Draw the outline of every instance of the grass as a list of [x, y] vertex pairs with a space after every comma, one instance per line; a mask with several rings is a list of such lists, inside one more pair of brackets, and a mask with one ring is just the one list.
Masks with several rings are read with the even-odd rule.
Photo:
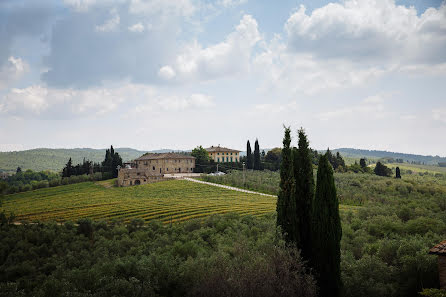
[[238, 192], [216, 187], [178, 180], [124, 188], [108, 187], [111, 181], [98, 183], [89, 182], [8, 195], [3, 200], [3, 204], [0, 209], [7, 213], [14, 212], [17, 221], [53, 221], [62, 222], [70, 220], [74, 221], [80, 218], [89, 218], [97, 220], [116, 220], [128, 221], [132, 219], [139, 218], [149, 221], [154, 219], [166, 222], [178, 222], [190, 219], [231, 212], [242, 214], [260, 215], [275, 211], [276, 203], [276, 198]]
[[[243, 215], [262, 215], [275, 212], [276, 206], [276, 198], [239, 192], [222, 188], [179, 180], [168, 181], [145, 185], [121, 188], [111, 187], [113, 180], [98, 182], [88, 182], [20, 193], [5, 196], [0, 211], [16, 214], [16, 221], [54, 221], [58, 222], [75, 221], [80, 218], [87, 218], [110, 221], [115, 219], [126, 222], [137, 218], [145, 221], [158, 220], [168, 223], [179, 222], [209, 216], [215, 214], [222, 214], [231, 212]], [[340, 205], [341, 211], [348, 210], [356, 212], [358, 208], [354, 206]]]

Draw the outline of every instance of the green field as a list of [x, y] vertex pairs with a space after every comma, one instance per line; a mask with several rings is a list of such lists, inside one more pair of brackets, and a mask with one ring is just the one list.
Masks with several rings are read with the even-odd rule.
[[37, 190], [9, 195], [4, 198], [2, 208], [6, 213], [13, 212], [16, 216], [16, 221], [48, 221], [52, 220], [60, 222], [88, 217], [97, 220], [110, 220], [114, 219], [126, 221], [136, 218], [140, 218], [146, 221], [157, 219], [166, 222], [175, 222], [217, 214], [229, 212], [258, 215], [269, 213], [275, 210], [276, 204], [275, 198], [239, 192], [211, 186], [193, 183], [188, 181], [176, 180], [125, 188], [107, 187], [103, 184], [90, 182]]
[[[276, 208], [276, 198], [251, 194], [180, 180], [174, 180], [132, 187], [118, 188], [110, 186], [113, 181], [97, 182], [88, 182], [20, 193], [5, 196], [0, 211], [4, 210], [7, 213], [14, 213], [17, 221], [53, 221], [62, 222], [70, 220], [75, 221], [80, 218], [87, 218], [109, 221], [115, 219], [127, 222], [136, 218], [140, 218], [146, 221], [159, 220], [167, 223], [174, 222], [179, 222], [191, 219], [232, 212], [244, 215], [261, 215], [274, 212]], [[341, 206], [341, 210], [348, 208], [354, 211], [353, 207]]]

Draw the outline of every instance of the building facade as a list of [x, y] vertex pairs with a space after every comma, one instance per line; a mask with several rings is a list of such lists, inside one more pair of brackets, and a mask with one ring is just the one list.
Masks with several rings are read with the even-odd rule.
[[213, 161], [219, 163], [226, 162], [240, 162], [240, 151], [223, 147], [217, 146], [211, 146], [210, 148], [206, 148], [207, 153], [208, 152], [210, 160], [215, 160]]
[[130, 163], [126, 163], [124, 168], [119, 169], [118, 176], [118, 186], [128, 186], [144, 184], [160, 181], [165, 179], [164, 174], [170, 174], [192, 173], [195, 167], [195, 157], [182, 154], [173, 153], [151, 154], [146, 154]]

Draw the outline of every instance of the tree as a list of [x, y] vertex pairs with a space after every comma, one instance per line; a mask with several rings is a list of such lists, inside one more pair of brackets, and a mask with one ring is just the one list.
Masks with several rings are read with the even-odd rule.
[[311, 262], [316, 273], [316, 277], [320, 290], [320, 296], [324, 297], [333, 296], [340, 296], [342, 285], [340, 271], [340, 242], [342, 234], [341, 223], [339, 213], [339, 205], [333, 175], [333, 170], [328, 161], [327, 154], [320, 157], [317, 175], [317, 181], [313, 212], [313, 227], [312, 238], [313, 252]]
[[392, 175], [392, 170], [383, 164], [379, 161], [378, 161], [375, 167], [374, 172], [375, 174], [379, 176], [383, 176], [388, 177]]
[[294, 196], [296, 208], [296, 242], [297, 248], [301, 249], [302, 257], [308, 260], [311, 254], [311, 222], [314, 193], [314, 181], [313, 172], [312, 157], [305, 131], [301, 128], [298, 132], [298, 148], [294, 150], [293, 158], [294, 160], [293, 166], [295, 182], [295, 192]]
[[191, 155], [196, 158], [195, 162], [196, 166], [194, 170], [194, 171], [199, 173], [204, 172], [205, 166], [207, 166], [209, 163], [209, 155], [207, 151], [201, 145], [193, 149]]
[[294, 242], [295, 232], [293, 222], [296, 215], [295, 206], [295, 201], [293, 198], [295, 191], [295, 183], [293, 173], [293, 165], [292, 152], [290, 146], [291, 141], [290, 128], [285, 127], [285, 133], [283, 141], [282, 158], [280, 173], [280, 180], [279, 191], [276, 209], [277, 209], [277, 226], [280, 226], [287, 242]]
[[62, 174], [63, 177], [71, 177], [69, 176], [73, 175], [72, 159], [70, 157], [69, 160], [63, 169]]
[[21, 167], [17, 167], [16, 172], [16, 174], [23, 172], [22, 171]]
[[361, 168], [366, 168], [367, 167], [366, 160], [365, 158], [361, 158], [360, 160], [360, 164]]
[[398, 167], [396, 167], [396, 177], [397, 179], [401, 179], [401, 177], [400, 168]]
[[273, 148], [272, 150], [268, 151], [268, 152], [265, 157], [264, 164], [265, 169], [267, 169], [275, 171], [280, 169], [281, 159], [281, 148]]
[[260, 152], [258, 140], [256, 138], [255, 144], [253, 165], [253, 169], [256, 170], [260, 170]]
[[247, 169], [253, 169], [253, 159], [250, 143], [248, 139], [247, 144]]
[[111, 148], [106, 150], [106, 153], [104, 161], [102, 163], [102, 171], [110, 173], [113, 177], [117, 177], [118, 173], [118, 168], [117, 170], [118, 165], [122, 167], [122, 159], [117, 152], [115, 152], [113, 147], [111, 144]]

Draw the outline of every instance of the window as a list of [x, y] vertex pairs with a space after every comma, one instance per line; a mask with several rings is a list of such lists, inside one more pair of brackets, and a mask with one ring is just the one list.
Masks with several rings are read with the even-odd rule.
[[229, 155], [228, 151], [226, 154], [227, 155]]
[[153, 166], [153, 170], [155, 170], [155, 166]]
[[190, 171], [193, 171], [193, 168], [190, 168]]
[[220, 158], [217, 158], [217, 162], [220, 162]]
[[230, 161], [233, 162], [233, 158], [231, 156]]
[[145, 160], [144, 165], [148, 165], [148, 162], [146, 161]]
[[217, 153], [218, 156], [220, 153]]
[[232, 151], [230, 154], [231, 155], [233, 155]]
[[166, 168], [166, 172], [167, 171], [170, 169]]
[[140, 172], [138, 172], [137, 174], [139, 177], [140, 173]]

